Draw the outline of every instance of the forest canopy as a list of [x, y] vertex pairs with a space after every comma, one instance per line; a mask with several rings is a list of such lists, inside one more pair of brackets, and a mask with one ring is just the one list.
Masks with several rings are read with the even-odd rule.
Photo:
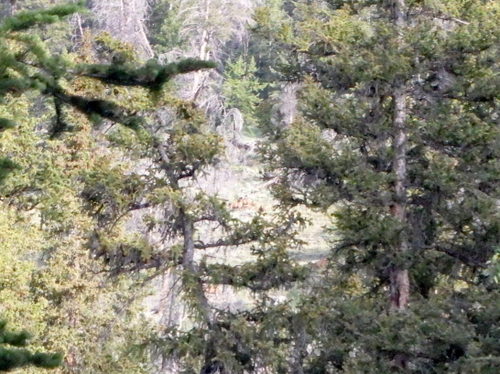
[[499, 2], [484, 0], [411, 1], [253, 0], [131, 0], [85, 1], [13, 0], [0, 4], [0, 314], [0, 372], [39, 373], [49, 368], [54, 373], [222, 373], [495, 373], [500, 365], [500, 266], [498, 80]]

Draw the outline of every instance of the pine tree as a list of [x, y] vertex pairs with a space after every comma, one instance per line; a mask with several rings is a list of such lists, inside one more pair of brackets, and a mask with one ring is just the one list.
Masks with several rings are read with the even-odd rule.
[[[43, 107], [41, 99], [33, 100], [33, 94], [27, 93], [20, 96], [8, 98], [0, 108], [0, 116], [11, 116], [16, 119], [16, 127], [5, 132], [0, 139], [0, 151], [18, 165], [18, 169], [6, 179], [0, 188], [0, 238], [2, 253], [0, 260], [0, 314], [13, 330], [25, 329], [35, 336], [30, 342], [31, 351], [64, 352], [64, 363], [54, 372], [63, 373], [79, 371], [115, 373], [147, 373], [148, 363], [146, 355], [131, 354], [130, 347], [136, 342], [141, 341], [150, 329], [149, 320], [143, 318], [144, 309], [140, 303], [146, 291], [136, 278], [121, 277], [111, 280], [104, 270], [101, 261], [90, 256], [85, 244], [86, 237], [93, 229], [93, 223], [84, 210], [80, 196], [83, 176], [91, 169], [98, 170], [106, 165], [103, 160], [118, 165], [129, 165], [117, 149], [107, 149], [104, 156], [102, 144], [107, 144], [102, 131], [113, 125], [107, 122], [97, 125], [78, 112], [66, 109], [65, 116], [69, 126], [67, 131], [52, 139], [47, 135], [54, 117], [51, 100]], [[116, 103], [134, 102], [134, 110], [141, 110], [147, 104], [152, 107], [145, 90], [113, 87], [113, 93], [121, 98]], [[91, 78], [75, 79], [68, 88], [74, 95], [87, 96], [108, 92], [105, 85]], [[87, 49], [66, 55], [68, 59], [87, 62], [91, 53]], [[83, 46], [87, 48], [102, 42], [89, 37]], [[41, 369], [28, 367], [21, 370], [26, 374], [37, 374]]]
[[[97, 116], [126, 125], [110, 131], [108, 139], [111, 145], [119, 146], [138, 161], [148, 160], [149, 168], [134, 171], [105, 159], [80, 178], [85, 185], [81, 193], [89, 214], [95, 219], [96, 230], [87, 243], [94, 256], [103, 259], [110, 273], [149, 272], [152, 277], [174, 270], [178, 275], [192, 324], [192, 329], [169, 328], [161, 334], [158, 345], [185, 368], [205, 372], [218, 369], [228, 372], [240, 372], [259, 367], [275, 366], [272, 357], [280, 357], [273, 345], [260, 347], [262, 340], [267, 340], [274, 331], [268, 327], [280, 309], [267, 295], [279, 287], [286, 286], [303, 277], [303, 270], [289, 260], [287, 250], [299, 243], [295, 237], [296, 228], [303, 220], [294, 213], [283, 214], [271, 219], [260, 213], [249, 220], [238, 220], [230, 215], [225, 202], [198, 189], [197, 182], [208, 169], [216, 165], [221, 149], [221, 139], [209, 130], [193, 104], [165, 97], [161, 91], [162, 85], [175, 75], [213, 66], [210, 62], [189, 59], [166, 65], [151, 61], [140, 67], [121, 60], [111, 64], [76, 64], [59, 56], [54, 56], [41, 40], [27, 28], [43, 21], [51, 22], [77, 8], [59, 7], [49, 11], [20, 13], [4, 21], [3, 39], [7, 58], [4, 65], [3, 95], [17, 95], [27, 92], [42, 96], [53, 108], [55, 119], [50, 135], [55, 141], [70, 131], [73, 117], [67, 113], [73, 108], [91, 118]], [[232, 288], [250, 290], [258, 295], [258, 307], [248, 311], [227, 312], [214, 307], [207, 298], [207, 287], [225, 285]], [[82, 90], [82, 79], [99, 81], [105, 87], [119, 86], [146, 89], [151, 94], [141, 96], [139, 100], [155, 99], [158, 105], [171, 106], [172, 110], [149, 113], [135, 102], [125, 103], [123, 107], [118, 104], [130, 99], [130, 91], [113, 101], [100, 99], [101, 95], [93, 90]], [[217, 248], [234, 248], [245, 246], [248, 253], [255, 261], [236, 266], [218, 262], [211, 262], [198, 254]], [[159, 241], [147, 241], [139, 235], [125, 235], [120, 231], [127, 218], [146, 209], [149, 214], [143, 216], [143, 222], [153, 236], [158, 235]], [[34, 286], [52, 289], [51, 280], [41, 276], [34, 279]], [[254, 329], [255, 321], [263, 321], [261, 329]], [[266, 309], [274, 311], [268, 323]], [[132, 114], [140, 106], [142, 117]], [[65, 228], [65, 222], [58, 222], [54, 227]], [[16, 118], [10, 118], [4, 122], [11, 126]], [[213, 229], [214, 233], [205, 238], [207, 229]], [[78, 79], [77, 90], [70, 84]]]
[[[267, 329], [256, 330], [253, 325], [257, 319], [265, 319], [261, 306], [242, 310], [222, 310], [210, 296], [210, 289], [231, 288], [237, 295], [239, 291], [252, 291], [263, 304], [271, 304], [268, 294], [281, 287], [287, 287], [304, 276], [304, 270], [290, 259], [287, 250], [300, 244], [295, 235], [303, 220], [294, 213], [270, 215], [259, 212], [249, 219], [236, 219], [225, 201], [207, 192], [201, 187], [204, 174], [216, 165], [222, 150], [222, 139], [209, 130], [204, 118], [192, 104], [180, 101], [175, 107], [163, 113], [145, 127], [137, 142], [128, 142], [118, 128], [109, 138], [127, 149], [127, 154], [139, 160], [151, 160], [147, 168], [126, 174], [116, 168], [87, 174], [83, 196], [87, 200], [89, 212], [95, 217], [97, 229], [91, 241], [91, 250], [109, 266], [109, 271], [116, 274], [150, 271], [153, 277], [167, 274], [174, 278], [173, 284], [183, 298], [170, 308], [186, 308], [190, 327], [169, 325], [148, 345], [162, 352], [163, 358], [179, 365], [184, 369], [202, 373], [215, 372], [237, 373], [254, 369], [271, 359], [271, 347], [257, 348]], [[133, 215], [139, 220], [149, 240], [140, 237], [128, 242], [114, 239], [119, 228], [118, 222], [127, 221]], [[221, 258], [221, 250], [243, 252], [249, 259], [239, 266]]]
[[[75, 110], [92, 119], [98, 117], [117, 122], [135, 130], [139, 129], [144, 119], [133, 114], [131, 109], [122, 107], [111, 100], [97, 98], [101, 95], [91, 92], [88, 96], [79, 94], [70, 84], [76, 79], [87, 78], [97, 80], [108, 86], [139, 87], [149, 90], [152, 97], [160, 94], [162, 86], [175, 75], [215, 66], [211, 62], [188, 59], [165, 65], [150, 61], [142, 66], [119, 60], [112, 64], [76, 64], [62, 55], [54, 54], [38, 35], [37, 27], [54, 23], [62, 18], [82, 9], [80, 5], [71, 4], [54, 7], [46, 10], [23, 11], [2, 20], [0, 27], [0, 104], [7, 104], [14, 98], [25, 95], [35, 98], [41, 98], [52, 107], [55, 119], [49, 133], [52, 139], [71, 129], [70, 123], [74, 118], [70, 111]], [[28, 350], [0, 346], [0, 370], [7, 370], [28, 365], [49, 368], [58, 366], [62, 360], [59, 354], [32, 353]], [[0, 335], [2, 345], [23, 346], [27, 341], [27, 333], [14, 334], [7, 332], [2, 323]], [[0, 161], [0, 182], [4, 188], [7, 176], [16, 169], [22, 174], [23, 170], [5, 154]], [[15, 127], [20, 118], [16, 118], [17, 111], [11, 113], [1, 108], [0, 131], [6, 131]], [[38, 281], [40, 286], [46, 279], [41, 274], [39, 279], [33, 280], [34, 284]], [[38, 180], [46, 177], [40, 175]]]
[[273, 9], [263, 8], [259, 14], [261, 35], [272, 35], [273, 41], [287, 47], [279, 69], [282, 79], [301, 81], [301, 116], [290, 128], [273, 130], [270, 135], [273, 145], [265, 149], [265, 156], [279, 177], [275, 192], [286, 206], [301, 204], [321, 208], [334, 215], [332, 231], [337, 235], [328, 270], [313, 296], [304, 297], [305, 339], [316, 349], [307, 359], [303, 350], [303, 372], [387, 372], [391, 370], [410, 372], [487, 372], [499, 362], [500, 346], [489, 339], [496, 336], [498, 285], [490, 273], [498, 247], [498, 148], [496, 60], [499, 33], [494, 21], [499, 6], [494, 2], [471, 1], [421, 2], [396, 0], [392, 1], [312, 1], [287, 4], [288, 15], [278, 24], [271, 24], [266, 16]]
[[243, 114], [245, 125], [245, 130], [250, 134], [255, 133], [257, 122], [256, 114], [258, 105], [260, 101], [259, 94], [266, 88], [266, 84], [260, 82], [256, 76], [257, 68], [253, 57], [240, 56], [235, 62], [229, 62], [227, 65], [227, 70], [224, 83], [222, 89], [225, 100], [225, 105], [227, 109], [236, 108]]

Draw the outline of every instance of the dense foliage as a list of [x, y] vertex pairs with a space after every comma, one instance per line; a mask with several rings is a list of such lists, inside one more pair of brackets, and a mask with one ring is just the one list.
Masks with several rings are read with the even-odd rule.
[[[396, 369], [412, 372], [490, 372], [498, 362], [498, 345], [490, 343], [498, 338], [498, 314], [491, 308], [498, 302], [498, 284], [489, 271], [499, 246], [498, 195], [498, 146], [496, 61], [494, 57], [498, 52], [498, 29], [490, 15], [498, 13], [498, 3], [477, 1], [461, 2], [368, 2], [317, 1], [291, 4], [278, 25], [269, 18], [273, 8], [263, 8], [260, 14], [262, 35], [272, 35], [276, 42], [288, 48], [284, 60], [290, 61], [279, 66], [282, 78], [301, 82], [299, 117], [290, 127], [270, 131], [271, 144], [264, 149], [264, 155], [278, 175], [275, 193], [285, 205], [303, 204], [323, 209], [332, 216], [333, 247], [328, 271], [312, 297], [304, 297], [302, 314], [307, 316], [303, 352], [304, 372], [327, 372], [333, 370], [352, 372], [385, 372]], [[307, 346], [316, 347], [311, 355], [305, 353]]]
[[[118, 279], [111, 283], [100, 261], [88, 256], [87, 240], [94, 227], [81, 199], [82, 181], [89, 169], [101, 169], [109, 165], [102, 160], [119, 162], [120, 153], [99, 157], [99, 142], [104, 140], [99, 131], [100, 118], [114, 120], [137, 130], [142, 118], [130, 112], [153, 106], [161, 95], [161, 86], [174, 75], [213, 66], [212, 63], [188, 59], [165, 65], [151, 62], [137, 68], [137, 61], [118, 61], [103, 54], [101, 63], [96, 65], [89, 37], [82, 40], [81, 50], [71, 54], [58, 54], [43, 41], [36, 29], [82, 9], [73, 5], [63, 5], [48, 9], [20, 12], [4, 20], [1, 27], [2, 66], [1, 93], [2, 140], [1, 231], [3, 256], [0, 262], [2, 277], [0, 288], [2, 316], [8, 319], [14, 327], [27, 329], [35, 334], [33, 347], [65, 352], [63, 372], [144, 372], [149, 365], [130, 351], [132, 343], [143, 339], [146, 322], [142, 320], [139, 303], [142, 290], [126, 290], [135, 284], [133, 280]], [[2, 346], [2, 370], [32, 365], [54, 369], [61, 361], [61, 355], [38, 353]], [[5, 344], [25, 345], [27, 335], [5, 335]], [[127, 93], [137, 97], [136, 107], [120, 105]], [[104, 36], [99, 41], [101, 48], [113, 49], [113, 43]], [[132, 93], [118, 87], [142, 87], [150, 91]], [[102, 91], [115, 85], [115, 98]]]
[[[498, 168], [498, 2], [477, 0], [420, 1], [254, 0], [140, 0], [73, 3], [39, 0], [17, 0], [0, 5], [0, 314], [0, 327], [0, 371], [19, 369], [28, 374], [49, 367], [60, 373], [388, 373], [494, 373], [500, 364]], [[156, 53], [158, 60], [142, 61]]]
[[5, 321], [0, 321], [0, 344], [3, 344], [0, 348], [0, 371], [8, 371], [30, 365], [42, 368], [53, 368], [60, 365], [62, 357], [60, 354], [34, 353], [22, 348], [12, 348], [8, 346], [17, 347], [23, 347], [27, 345], [29, 334], [25, 332], [14, 333], [7, 330]]

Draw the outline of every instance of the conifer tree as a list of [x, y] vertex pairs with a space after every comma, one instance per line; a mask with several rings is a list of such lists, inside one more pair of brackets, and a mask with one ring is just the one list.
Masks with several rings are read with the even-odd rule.
[[[139, 87], [146, 88], [155, 95], [160, 91], [164, 83], [176, 75], [214, 66], [211, 62], [188, 59], [165, 65], [150, 61], [141, 67], [122, 61], [117, 61], [113, 64], [75, 64], [60, 55], [54, 54], [37, 34], [37, 27], [57, 22], [64, 17], [82, 9], [81, 5], [72, 4], [53, 7], [49, 9], [19, 12], [3, 20], [0, 24], [0, 100], [5, 103], [15, 97], [25, 94], [35, 97], [41, 97], [52, 106], [55, 118], [50, 134], [53, 139], [69, 129], [67, 124], [72, 119], [67, 113], [67, 109], [75, 109], [90, 118], [99, 117], [120, 123], [135, 130], [139, 128], [143, 118], [132, 114], [129, 108], [121, 107], [111, 100], [96, 98], [100, 95], [92, 93], [88, 96], [76, 94], [71, 88], [71, 81], [79, 77], [88, 77], [102, 82], [110, 86]], [[7, 332], [3, 323], [0, 329], [1, 347], [0, 364], [1, 370], [8, 370], [28, 365], [49, 368], [59, 365], [62, 360], [59, 354], [32, 353], [28, 350], [8, 347], [25, 345], [28, 337], [25, 333], [15, 334]], [[0, 164], [0, 183], [4, 182], [9, 173], [20, 168], [6, 155], [1, 155]], [[0, 118], [0, 131], [5, 131], [15, 127], [18, 120], [13, 113], [3, 110], [4, 118]]]
[[[264, 321], [268, 316], [262, 311], [275, 308], [266, 294], [303, 277], [303, 270], [288, 259], [287, 249], [298, 244], [294, 234], [302, 219], [293, 213], [278, 215], [274, 221], [260, 214], [248, 221], [232, 218], [223, 201], [197, 188], [197, 181], [207, 169], [215, 165], [221, 149], [221, 139], [208, 131], [202, 118], [192, 104], [173, 99], [167, 102], [160, 91], [163, 85], [175, 75], [213, 66], [210, 62], [189, 59], [165, 65], [150, 61], [141, 67], [121, 60], [111, 64], [74, 64], [58, 56], [54, 56], [29, 28], [44, 22], [53, 22], [77, 9], [72, 5], [45, 11], [20, 13], [4, 21], [2, 40], [6, 52], [4, 66], [3, 95], [14, 95], [32, 91], [43, 96], [54, 106], [55, 122], [50, 134], [54, 139], [69, 129], [70, 118], [65, 109], [74, 108], [89, 117], [97, 116], [125, 125], [110, 132], [109, 139], [111, 144], [120, 146], [139, 161], [149, 160], [150, 166], [140, 171], [124, 170], [115, 164], [90, 171], [82, 178], [85, 184], [81, 196], [86, 202], [88, 211], [95, 219], [96, 229], [88, 244], [95, 257], [103, 258], [111, 273], [123, 273], [135, 271], [153, 271], [154, 276], [174, 269], [179, 274], [185, 301], [190, 313], [192, 329], [170, 328], [161, 333], [159, 345], [184, 367], [206, 373], [217, 369], [235, 373], [273, 365], [273, 346], [260, 346], [260, 341], [273, 331], [265, 323], [257, 331], [253, 326], [257, 320]], [[149, 98], [157, 100], [158, 105], [170, 105], [173, 109], [136, 116], [130, 106], [121, 107], [115, 101], [99, 99], [100, 95], [93, 92], [87, 96], [70, 89], [74, 77], [97, 79], [105, 85], [145, 88], [151, 92]], [[259, 307], [247, 312], [232, 312], [220, 310], [210, 304], [205, 292], [208, 286], [221, 284], [238, 289], [248, 289], [259, 295]], [[208, 261], [199, 254], [214, 248], [234, 248], [243, 245], [255, 261], [238, 266]], [[136, 212], [149, 209], [143, 220], [148, 230], [159, 237], [159, 241], [147, 241], [137, 235], [130, 235], [127, 241], [117, 233], [124, 221]], [[203, 226], [213, 228], [215, 238], [204, 238]], [[15, 117], [4, 121], [7, 127], [14, 124]], [[16, 166], [6, 160], [5, 165], [11, 168]]]
[[[285, 48], [278, 69], [281, 79], [301, 82], [301, 116], [287, 129], [271, 129], [271, 144], [263, 152], [279, 179], [274, 191], [286, 207], [301, 204], [321, 208], [333, 215], [333, 231], [336, 235], [328, 269], [313, 296], [305, 296], [302, 311], [305, 328], [300, 372], [387, 372], [391, 370], [432, 373], [454, 371], [487, 372], [498, 363], [500, 345], [488, 343], [496, 335], [498, 286], [490, 271], [499, 245], [498, 196], [498, 147], [496, 59], [499, 31], [494, 20], [498, 12], [498, 4], [491, 1], [444, 1], [430, 2], [396, 0], [392, 1], [300, 1], [282, 8], [280, 22], [271, 22], [269, 15], [277, 8], [265, 7], [259, 11], [259, 32]], [[305, 348], [314, 347], [313, 354], [307, 356]]]
[[[203, 174], [216, 164], [222, 150], [222, 139], [209, 130], [204, 118], [192, 104], [181, 101], [169, 111], [165, 111], [138, 133], [140, 141], [129, 143], [119, 128], [109, 139], [127, 149], [127, 154], [150, 162], [148, 168], [124, 175], [112, 168], [107, 172], [89, 173], [82, 196], [87, 200], [89, 212], [96, 218], [97, 229], [89, 244], [93, 253], [103, 259], [113, 273], [125, 273], [152, 270], [152, 277], [168, 274], [175, 276], [183, 300], [170, 308], [186, 307], [190, 326], [166, 326], [150, 345], [161, 352], [164, 359], [170, 360], [189, 372], [212, 373], [219, 369], [221, 373], [238, 373], [269, 365], [272, 347], [258, 348], [260, 340], [259, 334], [267, 334], [267, 328], [256, 330], [253, 326], [257, 319], [264, 319], [261, 302], [266, 305], [272, 303], [267, 295], [280, 287], [287, 287], [304, 276], [304, 270], [290, 259], [287, 251], [300, 243], [295, 236], [302, 219], [293, 212], [268, 216], [261, 211], [249, 220], [235, 218], [225, 201], [201, 189]], [[232, 288], [237, 295], [239, 291], [253, 291], [259, 307], [242, 310], [221, 309], [210, 298], [209, 289], [222, 287]], [[119, 222], [128, 220], [133, 215], [139, 220], [150, 240], [138, 239], [127, 243], [113, 238]], [[246, 252], [249, 259], [239, 266], [220, 258], [221, 250]]]

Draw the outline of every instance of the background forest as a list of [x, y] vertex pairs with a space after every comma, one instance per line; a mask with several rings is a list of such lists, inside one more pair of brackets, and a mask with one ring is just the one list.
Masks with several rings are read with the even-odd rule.
[[0, 2], [0, 371], [70, 373], [280, 373], [303, 374], [338, 373], [497, 373], [500, 366], [500, 305], [498, 68], [499, 2], [486, 0], [87, 0], [12, 0]]

